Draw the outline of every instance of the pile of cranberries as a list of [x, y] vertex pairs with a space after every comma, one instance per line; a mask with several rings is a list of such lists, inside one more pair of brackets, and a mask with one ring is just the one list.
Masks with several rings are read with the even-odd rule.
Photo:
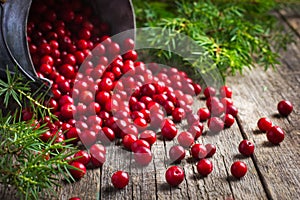
[[[213, 156], [216, 151], [215, 144], [200, 144], [196, 142], [203, 132], [205, 120], [210, 132], [217, 133], [233, 125], [238, 112], [232, 101], [232, 90], [227, 86], [223, 86], [218, 89], [210, 86], [206, 87], [203, 93], [206, 100], [206, 107], [199, 108], [198, 112], [193, 114], [192, 105], [194, 100], [202, 91], [201, 86], [190, 79], [186, 73], [175, 68], [165, 68], [155, 63], [146, 64], [137, 60], [138, 56], [134, 48], [134, 41], [128, 37], [121, 43], [116, 43], [109, 35], [110, 27], [99, 19], [93, 12], [90, 1], [78, 0], [68, 0], [50, 1], [33, 0], [27, 25], [28, 43], [33, 63], [39, 76], [49, 79], [52, 83], [51, 89], [53, 96], [47, 103], [59, 120], [54, 122], [48, 117], [41, 119], [39, 123], [46, 124], [49, 130], [41, 135], [41, 140], [46, 142], [54, 138], [56, 142], [61, 142], [67, 139], [72, 139], [71, 143], [78, 145], [82, 144], [87, 147], [88, 151], [80, 150], [72, 157], [70, 172], [75, 179], [80, 179], [85, 175], [87, 166], [100, 167], [106, 162], [106, 146], [112, 144], [117, 139], [121, 140], [125, 149], [132, 152], [135, 163], [140, 166], [147, 166], [152, 160], [151, 146], [156, 142], [158, 133], [166, 140], [176, 140], [178, 144], [170, 148], [169, 153], [170, 162], [175, 164], [184, 159], [188, 150], [197, 162], [197, 170], [202, 176], [206, 176], [212, 172], [213, 165], [209, 158]], [[267, 131], [268, 138], [272, 143], [277, 144], [283, 140], [284, 134], [280, 128], [273, 125], [267, 118], [259, 122], [258, 126], [263, 131]], [[168, 183], [172, 186], [178, 186], [184, 179], [184, 170], [175, 165], [167, 169], [165, 176]], [[117, 188], [123, 188], [129, 183], [129, 173], [122, 171], [116, 171], [111, 178], [112, 184]], [[231, 167], [232, 174], [239, 178], [245, 175], [248, 166], [238, 160]], [[246, 156], [250, 156], [254, 150], [254, 144], [244, 139], [239, 146], [239, 151]], [[279, 103], [278, 108], [280, 113], [286, 117], [291, 111], [288, 103]], [[187, 120], [188, 127], [185, 131], [178, 133], [177, 123]], [[22, 112], [23, 120], [30, 120], [33, 116], [29, 107]]]

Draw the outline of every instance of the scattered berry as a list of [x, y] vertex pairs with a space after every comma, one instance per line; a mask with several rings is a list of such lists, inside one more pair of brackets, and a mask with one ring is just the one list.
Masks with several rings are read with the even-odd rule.
[[211, 161], [207, 159], [201, 159], [197, 164], [197, 169], [198, 173], [202, 175], [202, 176], [206, 176], [212, 172], [213, 170], [213, 165]]
[[260, 131], [265, 132], [267, 132], [273, 125], [272, 121], [268, 118], [264, 117], [265, 118], [260, 118], [258, 122], [257, 121], [257, 125], [260, 130]]
[[242, 140], [239, 145], [238, 149], [241, 154], [245, 156], [249, 156], [253, 154], [254, 150], [255, 147], [253, 143], [247, 140]]
[[129, 182], [129, 176], [127, 172], [119, 171], [116, 172], [112, 175], [111, 180], [112, 183], [115, 188], [121, 189], [127, 186]]
[[281, 128], [278, 126], [273, 126], [272, 128], [268, 130], [266, 136], [267, 134], [267, 140], [276, 145], [280, 143], [284, 140], [285, 134], [285, 133], [282, 128]]
[[234, 177], [239, 178], [244, 177], [247, 172], [247, 166], [244, 162], [240, 161], [238, 161], [234, 162], [231, 166], [231, 173]]
[[179, 185], [184, 179], [184, 175], [185, 177], [183, 169], [179, 168], [181, 167], [176, 166], [172, 166], [168, 168], [165, 174], [165, 176], [166, 180], [169, 185], [174, 187]]
[[284, 116], [288, 116], [293, 110], [293, 106], [291, 102], [286, 100], [283, 100], [279, 102], [277, 106], [278, 112], [279, 110], [280, 115]]

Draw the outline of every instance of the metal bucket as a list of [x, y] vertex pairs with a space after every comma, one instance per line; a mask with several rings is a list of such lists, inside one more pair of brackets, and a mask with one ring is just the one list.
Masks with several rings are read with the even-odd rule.
[[[49, 81], [38, 77], [33, 65], [30, 55], [27, 40], [27, 20], [32, 1], [33, 0], [8, 0], [4, 1], [1, 1], [0, 8], [0, 12], [1, 22], [0, 26], [1, 30], [0, 35], [0, 79], [6, 79], [6, 74], [5, 72], [8, 67], [10, 73], [14, 73], [17, 70], [21, 71], [26, 78], [34, 82], [34, 86], [39, 88], [44, 85], [43, 89], [47, 90], [51, 85]], [[101, 19], [106, 22], [111, 26], [111, 33], [112, 35], [131, 29], [135, 29], [135, 21], [132, 3], [130, 0], [95, 0], [92, 5], [97, 12], [95, 13], [101, 13]], [[133, 34], [131, 38], [135, 38]]]

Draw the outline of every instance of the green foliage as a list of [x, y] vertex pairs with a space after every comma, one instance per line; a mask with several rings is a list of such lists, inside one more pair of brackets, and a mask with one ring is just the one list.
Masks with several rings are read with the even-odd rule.
[[[229, 74], [236, 74], [236, 72], [242, 73], [245, 67], [251, 68], [258, 64], [266, 69], [273, 67], [279, 63], [279, 56], [277, 52], [280, 48], [284, 48], [287, 43], [291, 41], [291, 35], [284, 33], [281, 27], [276, 23], [276, 19], [270, 12], [280, 5], [274, 0], [238, 1], [206, 0], [195, 1], [189, 0], [180, 0], [175, 2], [170, 0], [145, 2], [140, 0], [133, 0], [135, 8], [137, 23], [138, 27], [148, 26], [153, 27], [161, 27], [165, 30], [178, 34], [184, 34], [190, 37], [206, 52], [210, 55], [214, 63], [214, 67], [218, 69], [224, 77]], [[164, 57], [168, 59], [174, 58], [174, 54], [164, 53], [158, 50], [154, 52], [160, 58]], [[198, 65], [191, 65], [202, 73], [207, 73], [212, 69]], [[169, 37], [170, 41], [166, 41], [171, 45], [177, 45], [172, 41], [174, 37]], [[159, 41], [160, 34], [153, 38], [153, 41]], [[201, 52], [192, 52], [197, 53], [201, 54]]]
[[68, 171], [69, 165], [66, 158], [75, 153], [76, 149], [70, 145], [64, 144], [69, 141], [60, 142], [55, 142], [56, 137], [46, 143], [40, 140], [40, 135], [47, 131], [46, 125], [37, 126], [37, 117], [25, 122], [20, 120], [20, 110], [22, 109], [24, 100], [26, 99], [29, 107], [34, 107], [35, 117], [47, 115], [49, 111], [43, 104], [44, 99], [42, 95], [37, 97], [30, 93], [29, 83], [24, 81], [19, 74], [10, 75], [7, 70], [7, 82], [0, 80], [0, 97], [4, 98], [4, 103], [0, 108], [7, 109], [12, 100], [17, 102], [14, 106], [14, 114], [8, 114], [4, 116], [0, 112], [0, 184], [13, 186], [17, 191], [17, 195], [22, 199], [39, 199], [41, 192], [50, 193], [52, 187], [59, 184], [61, 175], [68, 181], [72, 180]]

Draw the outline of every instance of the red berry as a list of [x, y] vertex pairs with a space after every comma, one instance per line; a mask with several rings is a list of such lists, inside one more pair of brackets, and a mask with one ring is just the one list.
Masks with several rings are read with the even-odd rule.
[[131, 134], [127, 134], [123, 137], [122, 142], [123, 145], [126, 149], [131, 150], [131, 147], [133, 143], [137, 140], [137, 137], [135, 135]]
[[134, 159], [137, 164], [141, 166], [147, 166], [152, 160], [152, 154], [149, 148], [143, 147], [145, 146], [141, 146], [137, 148], [134, 153]]
[[194, 136], [189, 132], [183, 131], [185, 132], [181, 132], [178, 136], [177, 138], [178, 142], [182, 147], [187, 148], [191, 146], [194, 142]]
[[213, 169], [213, 165], [211, 161], [207, 159], [201, 159], [197, 164], [197, 169], [198, 173], [202, 175], [202, 176], [206, 176], [211, 173]]
[[230, 114], [225, 114], [223, 118], [224, 123], [225, 127], [231, 127], [235, 121], [234, 117]]
[[[190, 132], [193, 136], [196, 141], [202, 134], [202, 131], [201, 127], [200, 127], [194, 123], [193, 125], [189, 127], [188, 132]], [[201, 122], [196, 122], [199, 123]]]
[[244, 162], [240, 161], [238, 161], [234, 162], [231, 166], [231, 173], [234, 177], [239, 178], [244, 177], [247, 172], [247, 166]]
[[212, 87], [209, 86], [205, 88], [204, 93], [205, 97], [208, 98], [216, 95], [216, 90]]
[[205, 108], [200, 108], [197, 113], [199, 117], [200, 121], [207, 121], [205, 120], [209, 119], [210, 115], [210, 113], [209, 109]]
[[116, 172], [112, 175], [111, 180], [112, 183], [115, 188], [121, 189], [127, 186], [129, 182], [129, 176], [127, 172], [119, 171]]
[[74, 154], [74, 157], [75, 161], [79, 162], [85, 165], [86, 166], [89, 162], [91, 157], [90, 156], [86, 151], [81, 150], [79, 151], [78, 152]]
[[62, 116], [64, 120], [73, 118], [73, 113], [75, 110], [76, 109], [74, 105], [72, 104], [64, 104], [60, 109], [61, 116]]
[[226, 114], [230, 114], [234, 117], [237, 117], [238, 111], [238, 110], [235, 106], [231, 105], [227, 105], [226, 108]]
[[179, 122], [183, 119], [185, 118], [185, 112], [183, 108], [175, 108], [172, 112], [173, 121], [175, 122]]
[[194, 144], [191, 149], [191, 153], [193, 158], [198, 159], [202, 159], [206, 157], [207, 155], [207, 150], [205, 146], [201, 144]]
[[161, 130], [161, 132], [162, 136], [168, 140], [172, 140], [175, 136], [176, 138], [177, 133], [177, 129], [174, 124], [168, 123], [170, 122], [165, 122]]
[[107, 145], [111, 143], [115, 138], [115, 134], [113, 130], [111, 128], [107, 127], [103, 127], [102, 130], [99, 131], [98, 138], [102, 144], [103, 143], [105, 145]]
[[94, 144], [96, 143], [97, 139], [97, 135], [95, 131], [89, 130], [85, 130], [79, 133], [80, 142], [81, 141], [85, 146], [89, 147]]
[[146, 130], [141, 133], [139, 138], [146, 141], [150, 144], [150, 146], [154, 144], [156, 141], [156, 133], [154, 131], [150, 130]]
[[221, 88], [220, 86], [219, 92], [221, 97], [224, 98], [224, 97], [231, 98], [232, 96], [232, 92], [231, 88], [230, 88], [227, 86], [222, 86]]
[[95, 144], [91, 146], [89, 152], [90, 150], [91, 160], [92, 164], [96, 167], [101, 167], [106, 160], [106, 150], [104, 146], [100, 144]]
[[169, 155], [171, 162], [179, 162], [184, 159], [185, 155], [186, 155], [185, 150], [183, 147], [178, 145], [179, 146], [172, 146], [169, 151]]
[[258, 128], [263, 132], [265, 132], [269, 130], [273, 125], [272, 121], [268, 118], [264, 117], [265, 118], [260, 118], [258, 122], [257, 123]]
[[165, 176], [166, 180], [169, 185], [174, 187], [179, 185], [179, 184], [183, 182], [184, 178], [184, 173], [183, 169], [179, 168], [181, 167], [176, 166], [172, 166], [168, 168], [165, 174]]
[[200, 85], [195, 83], [192, 83], [193, 87], [194, 87], [195, 95], [199, 95], [201, 93], [202, 89]]
[[272, 128], [268, 130], [266, 136], [267, 134], [267, 140], [276, 145], [280, 143], [284, 140], [285, 134], [285, 133], [282, 128], [281, 128], [278, 126], [273, 126]]
[[278, 112], [279, 110], [280, 115], [284, 116], [288, 116], [293, 110], [293, 106], [291, 102], [286, 100], [283, 100], [279, 102], [277, 106]]
[[132, 143], [131, 148], [131, 149], [134, 153], [139, 147], [144, 147], [150, 149], [150, 145], [147, 141], [140, 139], [136, 140], [136, 141]]
[[215, 154], [216, 150], [216, 146], [212, 144], [206, 144], [205, 146], [207, 153], [206, 157], [211, 157]]
[[82, 200], [78, 197], [71, 197], [73, 198], [69, 198], [69, 200]]
[[86, 173], [86, 168], [83, 163], [78, 162], [74, 161], [76, 162], [72, 162], [70, 166], [74, 167], [75, 169], [70, 168], [69, 171], [74, 179], [79, 179], [83, 177]]
[[209, 128], [211, 132], [216, 133], [221, 132], [219, 131], [223, 130], [224, 126], [224, 123], [222, 119], [218, 117], [213, 117], [209, 119], [208, 122], [208, 128]]
[[254, 150], [255, 147], [253, 143], [247, 140], [242, 140], [240, 143], [238, 148], [240, 153], [245, 156], [249, 156], [253, 154]]

